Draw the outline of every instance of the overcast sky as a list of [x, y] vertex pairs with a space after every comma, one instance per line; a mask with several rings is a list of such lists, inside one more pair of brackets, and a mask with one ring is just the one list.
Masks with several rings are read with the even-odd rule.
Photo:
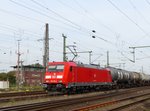
[[[141, 71], [143, 66], [143, 71], [148, 74], [150, 70], [150, 48], [139, 48], [135, 49], [135, 55], [136, 59], [135, 63], [131, 62], [133, 59], [132, 49], [129, 49], [129, 47], [142, 46], [149, 46], [150, 36], [150, 0], [1, 0], [0, 7], [0, 72], [12, 70], [13, 69], [9, 67], [17, 64], [17, 41], [20, 40], [20, 46], [21, 58], [24, 62], [23, 65], [33, 64], [38, 62], [42, 64], [43, 48], [43, 41], [38, 41], [39, 39], [43, 39], [45, 30], [45, 23], [49, 23], [49, 37], [54, 39], [49, 41], [50, 53], [50, 61], [62, 61], [62, 57], [63, 43], [62, 33], [67, 36], [67, 45], [76, 45], [76, 49], [78, 52], [85, 51], [92, 51], [92, 63], [96, 64], [100, 64], [102, 66], [106, 65], [106, 58], [107, 60], [106, 52], [109, 51], [110, 61], [111, 66], [123, 68], [127, 70], [137, 71]], [[81, 52], [75, 60], [85, 63], [89, 63], [89, 54], [87, 53], [81, 54]], [[71, 60], [73, 56], [70, 54], [68, 54], [68, 59]], [[97, 31], [94, 33], [91, 31], [93, 30]], [[96, 38], [92, 38], [93, 35]], [[69, 52], [68, 48], [66, 52]]]

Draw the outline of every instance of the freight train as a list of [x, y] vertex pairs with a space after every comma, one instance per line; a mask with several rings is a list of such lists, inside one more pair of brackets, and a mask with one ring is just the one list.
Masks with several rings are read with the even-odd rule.
[[43, 85], [45, 90], [49, 91], [68, 92], [81, 92], [87, 90], [98, 90], [106, 88], [112, 89], [110, 88], [119, 88], [130, 87], [139, 86], [150, 85], [150, 75], [147, 75], [143, 73], [133, 72], [120, 69], [112, 67], [102, 68], [100, 66], [96, 65], [89, 65], [81, 63], [71, 62], [49, 62], [46, 71]]

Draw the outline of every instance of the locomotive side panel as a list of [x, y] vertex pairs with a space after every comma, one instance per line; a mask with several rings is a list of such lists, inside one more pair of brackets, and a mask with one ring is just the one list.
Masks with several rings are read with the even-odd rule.
[[72, 67], [72, 72], [70, 73], [69, 74], [68, 78], [69, 82], [70, 82], [76, 86], [77, 84], [77, 86], [96, 85], [100, 85], [111, 84], [112, 82], [112, 78], [110, 73], [108, 72], [110, 71], [99, 69], [94, 69], [83, 67], [79, 67], [75, 66], [77, 67]]

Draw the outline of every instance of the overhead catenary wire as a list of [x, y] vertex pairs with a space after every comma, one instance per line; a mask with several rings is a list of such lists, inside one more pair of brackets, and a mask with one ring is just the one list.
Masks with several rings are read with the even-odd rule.
[[[125, 13], [119, 8], [110, 0], [106, 0], [114, 7], [127, 18], [129, 19], [127, 20], [129, 20], [139, 28], [146, 36], [150, 37], [148, 33], [138, 24], [133, 20]], [[122, 55], [130, 61], [133, 61], [127, 57], [122, 53], [120, 54]], [[120, 52], [120, 51], [119, 50], [119, 52]]]
[[73, 25], [79, 27], [77, 28], [82, 28], [80, 26], [68, 19], [64, 17], [52, 10], [46, 7], [38, 2], [34, 0], [31, 0], [31, 1], [40, 6], [51, 12], [64, 20], [72, 24]]
[[84, 31], [86, 33], [87, 33], [91, 34], [90, 30], [91, 32], [91, 29], [89, 29], [78, 24], [66, 18], [52, 10], [38, 2], [34, 0], [31, 0], [31, 1], [40, 6], [47, 10], [56, 15], [62, 19], [68, 22], [77, 27], [79, 28], [76, 28], [76, 29]]
[[150, 37], [148, 33], [137, 23], [133, 20], [125, 13], [118, 7], [110, 0], [107, 0], [109, 3], [121, 13], [130, 21], [140, 30], [147, 36]]
[[57, 0], [57, 2], [58, 2], [64, 6], [69, 8], [75, 12], [79, 14], [82, 14], [81, 11], [76, 10], [76, 9], [69, 5], [68, 5], [61, 0]]
[[37, 34], [33, 32], [25, 30], [26, 29], [16, 28], [14, 27], [9, 25], [3, 24], [1, 25], [0, 23], [0, 28], [2, 28], [13, 31], [14, 32], [19, 33], [20, 30], [23, 34], [29, 35], [33, 37], [37, 37], [35, 38], [40, 37], [43, 36], [41, 34]]
[[25, 8], [32, 11], [44, 16], [49, 18], [53, 20], [64, 24], [69, 26], [73, 28], [79, 29], [79, 28], [72, 25], [66, 23], [60, 20], [50, 16], [40, 11], [34, 9], [22, 4], [12, 0], [8, 0], [11, 2], [15, 4]]
[[[57, 16], [62, 18], [63, 19], [68, 21], [69, 22], [70, 22], [75, 25], [81, 28], [84, 28], [78, 25], [79, 24], [74, 23], [71, 21], [65, 18], [59, 14], [52, 10], [39, 3], [34, 0], [31, 0], [31, 1], [40, 6], [46, 9], [47, 10], [48, 10], [53, 13], [57, 15]], [[95, 35], [96, 36], [102, 40], [110, 44], [114, 44], [113, 43], [99, 36]], [[86, 28], [84, 29], [88, 31], [88, 29], [87, 30]], [[91, 32], [87, 32], [89, 33]], [[91, 35], [92, 37], [92, 34]]]
[[[16, 2], [12, 0], [8, 0], [14, 3], [15, 4], [28, 9], [42, 15], [47, 17], [50, 18], [51, 18], [51, 17], [43, 13], [32, 8], [28, 7], [27, 6], [20, 3]], [[81, 26], [77, 24], [75, 25], [79, 27], [78, 29], [77, 27], [70, 25], [73, 27], [79, 30], [82, 29], [84, 29], [85, 32], [90, 34], [91, 36], [92, 34], [89, 29], [85, 28], [86, 27], [81, 27]], [[37, 2], [35, 2], [36, 1], [32, 0], [32, 3], [34, 1], [34, 4], [35, 3], [40, 6], [48, 10], [50, 11], [52, 10], [49, 10], [50, 9], [42, 5]], [[108, 40], [106, 40], [101, 37], [99, 37], [100, 39], [108, 43], [109, 43]], [[55, 18], [52, 19], [60, 22], [61, 21]], [[58, 13], [56, 13], [53, 11], [56, 15]], [[58, 15], [58, 16], [62, 17], [59, 15]], [[66, 20], [68, 20], [67, 18]], [[68, 23], [67, 25], [69, 25]], [[63, 21], [63, 23], [64, 23], [64, 22]], [[66, 23], [65, 22], [65, 24], [66, 24]], [[75, 23], [74, 22], [74, 24], [75, 24]]]
[[100, 37], [97, 37], [104, 41], [108, 43], [112, 43], [107, 40]]
[[[78, 0], [74, 0], [75, 3], [79, 5], [78, 6], [82, 9], [85, 10], [83, 11], [89, 15], [91, 15], [92, 18], [95, 17], [90, 13], [80, 4], [79, 4], [80, 3], [76, 1]], [[102, 38], [103, 37], [97, 36], [98, 38], [110, 44], [114, 45], [114, 43], [112, 43], [112, 42]], [[103, 24], [100, 25], [102, 25], [107, 29], [112, 32], [115, 32], [107, 26]], [[93, 19], [90, 18], [92, 21]], [[117, 34], [116, 31], [115, 34]]]
[[[77, 24], [65, 18], [59, 14], [52, 10], [39, 3], [34, 0], [31, 0], [31, 1], [40, 6], [51, 12], [55, 14], [59, 17], [77, 26], [81, 28], [83, 28], [88, 31], [88, 29]], [[101, 37], [96, 36], [99, 38], [104, 41], [108, 43], [112, 43], [111, 42]], [[90, 33], [90, 32], [89, 31], [89, 33]]]
[[[43, 15], [47, 17], [50, 17], [42, 13], [40, 11], [38, 11], [32, 8], [25, 6], [25, 5], [21, 4], [12, 0], [8, 0], [20, 6], [24, 7], [25, 8], [29, 9], [30, 10]], [[76, 28], [77, 30], [81, 30], [76, 27], [72, 26], [71, 27]], [[67, 26], [68, 24], [65, 23]], [[89, 33], [87, 30], [87, 29], [85, 29]], [[57, 19], [55, 19], [57, 21]], [[35, 1], [34, 1], [35, 2]], [[36, 3], [37, 3], [37, 2]], [[47, 9], [47, 8], [46, 8]], [[64, 23], [64, 22], [63, 22]], [[70, 26], [70, 25], [69, 25]]]
[[[104, 47], [106, 45], [101, 44], [101, 39], [100, 42], [97, 44], [93, 43], [89, 44], [91, 43], [87, 44], [86, 43], [85, 44], [86, 40], [85, 42], [81, 41], [80, 37], [79, 40], [75, 40], [77, 39], [79, 38], [76, 37], [76, 33], [75, 35], [74, 34], [70, 34], [69, 36], [70, 36], [74, 35], [73, 37], [70, 39], [74, 39], [74, 40], [69, 40], [71, 41], [70, 43], [73, 41], [73, 42], [77, 42], [78, 45], [80, 43], [81, 45], [79, 46], [83, 49], [87, 49], [84, 47], [82, 47], [87, 45], [88, 48], [88, 46], [93, 47], [94, 45], [94, 49], [96, 46], [98, 50], [99, 49], [101, 51], [100, 47]], [[124, 54], [128, 56], [128, 53], [124, 53], [123, 51], [127, 51], [126, 47], [128, 47], [127, 43], [124, 44], [126, 45], [120, 44], [118, 46], [116, 45]], [[39, 10], [42, 9], [43, 8], [38, 9], [38, 8], [36, 9], [36, 7], [32, 7], [31, 2], [25, 4], [25, 5], [27, 4], [27, 6], [31, 7], [44, 13], [51, 14], [46, 12], [48, 11], [43, 10]], [[106, 35], [106, 37], [104, 36], [99, 35], [98, 31], [102, 31], [101, 30], [97, 30], [95, 29], [97, 32], [96, 36], [98, 36], [103, 38], [109, 41], [113, 42], [112, 39], [108, 39]], [[86, 37], [83, 39], [89, 39], [90, 35], [92, 35], [92, 33], [86, 33], [84, 36]], [[76, 30], [77, 32], [77, 30], [71, 27], [70, 28], [70, 29], [68, 28], [69, 29], [68, 32], [71, 31]], [[58, 41], [62, 41], [61, 40], [58, 36], [60, 35], [56, 35], [56, 39], [57, 37]], [[55, 44], [57, 47], [57, 44], [61, 45], [61, 43], [56, 42]], [[32, 43], [33, 42], [29, 42], [29, 47]], [[94, 23], [94, 20], [96, 24], [96, 20], [97, 19], [94, 19], [93, 23]], [[81, 38], [82, 36], [78, 34], [77, 36], [79, 35]], [[25, 37], [27, 37], [23, 35], [23, 39]], [[54, 49], [57, 51], [60, 49]], [[79, 32], [83, 33], [82, 30]], [[56, 31], [55, 33], [53, 32], [51, 33], [56, 34]], [[85, 18], [87, 19], [91, 18], [90, 16], [89, 18]], [[41, 42], [39, 46], [42, 45]], [[64, 4], [66, 1], [63, 1]], [[45, 19], [46, 18], [42, 19], [44, 21]], [[55, 11], [58, 13], [57, 11], [53, 9]], [[54, 15], [56, 18], [58, 17]], [[95, 24], [91, 24], [91, 25], [95, 25]], [[74, 30], [70, 30], [71, 28]], [[119, 41], [120, 43], [123, 41]], [[93, 39], [94, 40], [90, 42], [92, 42], [95, 40]], [[36, 50], [38, 49], [33, 48]], [[78, 1], [79, 3], [81, 2], [79, 1]], [[24, 3], [22, 2], [22, 3], [23, 5]], [[42, 2], [41, 2], [42, 4], [44, 3]], [[66, 7], [65, 7], [66, 9], [68, 8]], [[66, 18], [68, 18], [67, 15]], [[35, 25], [36, 27], [38, 26], [36, 25]], [[31, 36], [30, 36], [31, 38], [33, 37]], [[41, 1], [36, 1], [39, 2]], [[72, 7], [74, 8], [73, 5]], [[60, 19], [59, 16], [58, 18]], [[56, 30], [55, 28], [54, 31]], [[83, 44], [84, 42], [84, 45], [81, 44]], [[138, 56], [141, 57], [143, 56]], [[20, 2], [21, 3], [20, 1], [17, 2]], [[21, 9], [20, 11], [22, 11]], [[62, 13], [61, 15], [63, 15]], [[85, 15], [87, 15], [86, 13]], [[81, 23], [80, 25], [82, 25]], [[24, 32], [26, 32], [25, 30]], [[87, 30], [86, 32], [88, 32]], [[53, 34], [52, 36], [54, 36]], [[110, 44], [109, 42], [108, 44]], [[54, 45], [53, 43], [52, 45]], [[86, 3], [85, 4], [86, 6]], [[67, 30], [66, 31], [67, 33]], [[24, 44], [23, 45], [24, 47]]]
[[[85, 16], [87, 17], [91, 20], [93, 21], [94, 20], [94, 16], [90, 13], [82, 6], [78, 3], [80, 2], [76, 2], [78, 1], [76, 0], [73, 1], [78, 5], [79, 5], [79, 6], [83, 11], [84, 9], [84, 12], [92, 17], [91, 19], [89, 16]], [[96, 37], [110, 44], [114, 45], [114, 43], [112, 43], [112, 42], [105, 39], [99, 36], [94, 35], [96, 36]], [[100, 24], [102, 25], [107, 29], [112, 32], [116, 34], [116, 32], [115, 32], [111, 29], [105, 25], [104, 24]]]
[[96, 19], [95, 16], [86, 9], [76, 0], [73, 1], [83, 10], [86, 15], [86, 17], [87, 17], [93, 22], [97, 24], [97, 23], [105, 28], [111, 32], [116, 35], [117, 33], [117, 32], [113, 30], [113, 29], [106, 25], [99, 21], [101, 20], [98, 20], [98, 22], [95, 22]]
[[[0, 8], [0, 12], [1, 12], [9, 14], [20, 17], [27, 20], [31, 20], [33, 24], [35, 21], [37, 25], [37, 21], [39, 23], [45, 24], [45, 22], [40, 20], [36, 18], [32, 18], [21, 14], [12, 12], [7, 10], [1, 9]], [[59, 28], [63, 28], [70, 29], [70, 28], [65, 27], [69, 25], [61, 26], [56, 24], [48, 23], [51, 25], [55, 26]], [[74, 30], [74, 27], [73, 28]]]
[[150, 1], [149, 0], [145, 0], [148, 5], [150, 5]]
[[144, 16], [138, 9], [134, 4], [132, 1], [133, 0], [128, 0], [131, 5], [133, 8], [139, 15], [145, 22], [147, 24], [150, 26], [150, 23]]
[[[146, 17], [141, 13], [143, 12], [140, 12], [140, 11], [136, 6], [133, 1], [132, 3], [132, 1], [133, 0], [128, 0], [131, 5], [135, 11], [136, 13], [137, 11], [137, 13], [144, 21], [148, 26], [150, 26], [150, 22], [146, 19], [148, 18], [144, 18]], [[142, 36], [141, 38], [136, 41], [135, 40], [135, 44], [138, 44], [136, 43], [140, 41], [145, 37], [147, 36]]]
[[[33, 42], [36, 42], [37, 41], [37, 39], [32, 39], [33, 38], [33, 35], [32, 35], [32, 38], [22, 38], [22, 40], [27, 41], [30, 40], [32, 42], [33, 41]], [[16, 31], [16, 29], [12, 29], [12, 28], [4, 27], [5, 28], [13, 31]], [[14, 37], [14, 35], [9, 35], [9, 34], [6, 34], [8, 37]], [[12, 42], [12, 40], [10, 39], [5, 38], [6, 41], [9, 41]], [[2, 35], [2, 33], [0, 33], [0, 35]], [[32, 47], [34, 47], [33, 45], [31, 45]], [[35, 50], [37, 47], [35, 47]], [[28, 47], [31, 46], [29, 45]], [[40, 35], [39, 37], [41, 37]], [[57, 41], [55, 40], [55, 41]], [[34, 34], [34, 33], [33, 33]], [[35, 36], [35, 35], [34, 36]], [[57, 42], [58, 42], [58, 41]], [[59, 45], [59, 44], [58, 44]]]
[[29, 20], [35, 21], [38, 22], [43, 23], [45, 22], [34, 18], [33, 18], [26, 16], [24, 16], [24, 15], [13, 12], [3, 9], [0, 9], [1, 12], [6, 13], [13, 15], [14, 15], [25, 18]]
[[[58, 2], [70, 9], [77, 13], [79, 13], [86, 18], [90, 19], [88, 20], [92, 22], [90, 23], [95, 23], [91, 25], [93, 26], [97, 25], [96, 19], [94, 15], [88, 11], [82, 6], [80, 5], [82, 4], [78, 4], [80, 3], [76, 1], [78, 0], [74, 0], [74, 1], [79, 7], [80, 8], [84, 11], [82, 12], [83, 11], [79, 11], [75, 9], [69, 5], [68, 5], [60, 0], [58, 0]], [[98, 24], [98, 25], [102, 26], [109, 31], [116, 35], [118, 33], [114, 31], [109, 27], [101, 22], [99, 22], [101, 20], [98, 20]], [[99, 33], [97, 33], [100, 35], [103, 35]]]

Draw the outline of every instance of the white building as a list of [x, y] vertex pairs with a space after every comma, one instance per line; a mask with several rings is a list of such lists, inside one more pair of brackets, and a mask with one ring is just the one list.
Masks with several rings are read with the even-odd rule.
[[0, 81], [0, 89], [8, 89], [9, 87], [9, 81]]

